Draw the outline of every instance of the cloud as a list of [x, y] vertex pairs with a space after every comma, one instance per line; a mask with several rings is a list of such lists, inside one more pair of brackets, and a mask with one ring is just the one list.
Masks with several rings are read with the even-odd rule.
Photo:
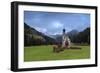
[[36, 27], [35, 28], [36, 30], [40, 32], [45, 33], [47, 32], [47, 29], [46, 28]]
[[57, 34], [62, 33], [63, 28], [67, 29], [66, 30], [66, 33], [74, 29], [80, 31], [86, 28], [86, 27], [90, 27], [90, 14], [82, 13], [62, 13], [56, 12], [58, 13], [52, 12], [46, 12], [32, 11], [24, 11], [24, 22], [28, 24], [32, 27], [34, 28], [35, 25], [36, 27], [35, 29], [39, 31], [40, 32], [44, 33], [45, 34]]
[[63, 24], [59, 23], [61, 22], [56, 21], [54, 22], [52, 22], [52, 26], [55, 28], [63, 28]]
[[62, 33], [60, 32], [56, 32], [51, 35], [62, 35]]

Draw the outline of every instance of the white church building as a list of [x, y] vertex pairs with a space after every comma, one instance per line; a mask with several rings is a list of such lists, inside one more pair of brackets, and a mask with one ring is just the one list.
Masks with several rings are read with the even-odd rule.
[[66, 30], [64, 29], [63, 28], [62, 40], [62, 47], [65, 48], [69, 48], [71, 44], [71, 40], [69, 38], [66, 34]]

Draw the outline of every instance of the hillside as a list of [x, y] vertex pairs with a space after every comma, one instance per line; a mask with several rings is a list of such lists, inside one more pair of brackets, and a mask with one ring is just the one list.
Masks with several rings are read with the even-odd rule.
[[90, 27], [89, 27], [84, 30], [80, 32], [75, 36], [74, 35], [74, 39], [73, 42], [78, 43], [86, 43], [90, 44]]
[[55, 43], [55, 39], [52, 38], [46, 35], [41, 32], [37, 31], [35, 28], [31, 27], [25, 23], [24, 24], [24, 44], [25, 46], [36, 45], [49, 44], [54, 44]]
[[[69, 32], [66, 33], [66, 34], [70, 39], [72, 43], [88, 43], [89, 45], [90, 41], [90, 27], [87, 28], [82, 31], [78, 32], [77, 30], [73, 30]], [[61, 43], [62, 41], [62, 35], [60, 34], [58, 35], [52, 35], [50, 36], [56, 40], [56, 41]]]
[[[75, 38], [73, 37], [79, 33], [77, 30], [73, 30], [66, 33], [66, 35], [72, 40]], [[62, 34], [59, 34], [55, 35], [50, 35], [50, 37], [54, 38], [57, 42], [61, 43], [62, 41]]]

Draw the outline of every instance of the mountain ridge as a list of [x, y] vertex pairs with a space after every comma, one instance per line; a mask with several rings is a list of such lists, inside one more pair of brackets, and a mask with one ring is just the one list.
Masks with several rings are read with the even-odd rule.
[[25, 38], [24, 44], [25, 46], [30, 45], [35, 45], [48, 44], [54, 44], [56, 42], [55, 39], [52, 38], [46, 35], [41, 32], [37, 31], [35, 28], [31, 27], [25, 23], [24, 24], [24, 40]]

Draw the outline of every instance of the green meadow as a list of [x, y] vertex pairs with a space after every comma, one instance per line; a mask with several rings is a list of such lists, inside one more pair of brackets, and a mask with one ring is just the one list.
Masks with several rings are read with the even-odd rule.
[[58, 53], [54, 53], [53, 50], [53, 46], [51, 45], [42, 45], [40, 46], [36, 46], [24, 47], [24, 60], [25, 62], [34, 61], [40, 61], [55, 60], [64, 60], [79, 59], [85, 59], [90, 58], [90, 46], [77, 46], [77, 45], [73, 47], [79, 47], [82, 49], [67, 49]]

